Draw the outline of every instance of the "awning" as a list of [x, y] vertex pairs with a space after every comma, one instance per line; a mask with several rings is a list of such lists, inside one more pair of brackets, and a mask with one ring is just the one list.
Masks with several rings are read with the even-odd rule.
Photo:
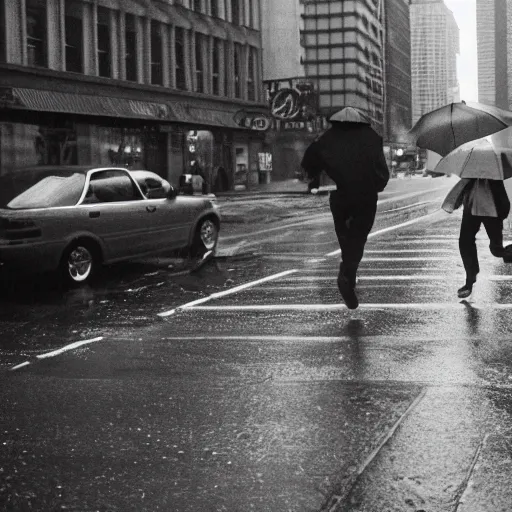
[[171, 109], [167, 104], [92, 95], [86, 95], [44, 90], [21, 88], [13, 88], [13, 95], [19, 99], [19, 103], [15, 108], [24, 108], [37, 111], [116, 117], [179, 121], [174, 115]]
[[241, 128], [233, 119], [236, 110], [225, 110], [178, 101], [152, 102], [94, 95], [88, 95], [54, 91], [23, 88], [12, 88], [13, 100], [9, 108], [35, 111], [111, 117], [118, 118], [143, 119], [164, 122], [176, 122], [208, 126], [215, 126], [236, 129]]

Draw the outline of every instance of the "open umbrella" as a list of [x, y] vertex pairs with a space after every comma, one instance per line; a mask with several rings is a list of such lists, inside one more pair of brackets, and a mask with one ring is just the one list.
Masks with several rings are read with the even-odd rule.
[[457, 175], [461, 178], [475, 178], [497, 180], [504, 180], [512, 177], [512, 128], [509, 128], [492, 135], [463, 144], [439, 161], [434, 172]]
[[512, 112], [478, 103], [461, 103], [452, 103], [423, 115], [409, 132], [411, 142], [416, 144], [419, 148], [429, 149], [441, 155], [445, 156], [464, 143], [484, 137], [500, 131], [512, 125]]

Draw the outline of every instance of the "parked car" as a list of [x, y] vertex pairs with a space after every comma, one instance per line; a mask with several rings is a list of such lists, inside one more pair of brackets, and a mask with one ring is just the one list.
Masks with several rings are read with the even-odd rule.
[[129, 171], [123, 168], [96, 168], [80, 166], [39, 166], [14, 171], [0, 178], [0, 264], [5, 268], [42, 271], [59, 270], [69, 283], [81, 283], [89, 280], [99, 265], [142, 257], [165, 251], [185, 250], [195, 257], [216, 249], [220, 224], [220, 216], [213, 196], [179, 196], [174, 188], [157, 174], [147, 171]]

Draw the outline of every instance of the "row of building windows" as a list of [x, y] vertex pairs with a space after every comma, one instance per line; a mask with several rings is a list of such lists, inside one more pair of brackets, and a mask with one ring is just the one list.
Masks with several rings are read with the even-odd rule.
[[258, 15], [259, 3], [255, 0], [175, 0], [175, 4], [178, 4], [195, 11], [212, 17], [226, 20], [236, 25], [245, 26], [255, 29], [259, 29], [258, 22]]
[[[179, 89], [225, 96], [229, 95], [228, 84], [232, 83], [232, 97], [253, 101], [257, 99], [258, 66], [259, 50], [255, 47], [235, 43], [231, 44], [222, 39], [152, 20], [145, 26], [146, 18], [98, 6], [96, 13], [96, 29], [92, 34], [87, 30], [86, 13], [88, 6], [76, 0], [66, 0], [63, 19], [64, 47], [64, 71], [86, 73], [85, 57], [92, 47], [96, 49], [96, 72], [98, 76], [124, 79], [135, 82], [143, 82], [142, 75], [146, 74], [146, 81], [155, 85], [166, 85]], [[46, 0], [26, 0], [26, 53], [28, 66], [48, 67], [48, 33]], [[187, 69], [191, 69], [192, 73], [187, 81]], [[149, 67], [144, 61], [149, 57]], [[237, 2], [231, 0], [232, 8]]]
[[340, 47], [322, 48], [307, 48], [305, 53], [306, 61], [330, 61], [351, 59], [360, 61], [363, 64], [371, 64], [379, 68], [382, 64], [382, 60], [376, 53], [370, 53], [368, 49], [363, 50], [354, 46], [338, 46]]

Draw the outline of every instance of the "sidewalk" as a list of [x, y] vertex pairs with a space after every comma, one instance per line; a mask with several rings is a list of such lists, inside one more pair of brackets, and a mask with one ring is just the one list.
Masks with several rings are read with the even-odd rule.
[[[242, 190], [233, 190], [222, 192], [218, 192], [215, 194], [218, 198], [231, 197], [237, 197], [246, 198], [249, 196], [258, 196], [276, 194], [301, 194], [308, 195], [308, 189], [307, 182], [301, 181], [297, 179], [288, 179], [271, 182], [267, 184], [261, 184], [255, 185], [248, 189]], [[328, 185], [326, 186], [321, 186], [319, 190], [324, 191], [332, 190], [336, 187], [333, 185]]]

